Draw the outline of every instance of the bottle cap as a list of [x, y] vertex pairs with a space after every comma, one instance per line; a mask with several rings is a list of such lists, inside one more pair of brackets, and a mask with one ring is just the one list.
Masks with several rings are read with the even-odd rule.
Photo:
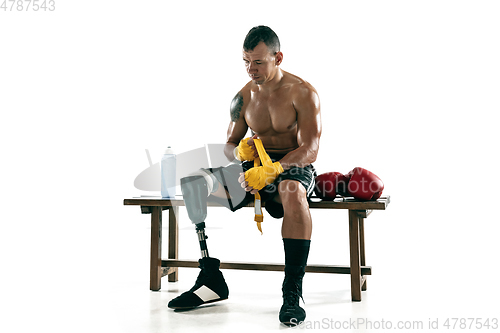
[[165, 149], [164, 154], [174, 154], [174, 150], [170, 147], [172, 146], [168, 146], [166, 150]]

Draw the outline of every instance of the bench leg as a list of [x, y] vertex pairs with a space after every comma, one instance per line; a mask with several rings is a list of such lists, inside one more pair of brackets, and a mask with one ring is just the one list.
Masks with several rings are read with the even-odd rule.
[[[168, 259], [178, 259], [178, 240], [179, 234], [178, 223], [178, 219], [179, 207], [175, 206], [176, 207], [169, 207], [169, 226], [168, 249]], [[173, 272], [168, 275], [168, 282], [178, 282], [178, 267], [172, 268]]]
[[162, 272], [161, 261], [162, 227], [162, 211], [161, 207], [151, 207], [152, 210], [151, 215], [151, 241], [150, 264], [150, 290], [157, 291], [161, 289], [161, 282]]
[[357, 211], [353, 210], [349, 210], [349, 221], [350, 255], [350, 264], [351, 286], [351, 291], [352, 301], [361, 301], [361, 273], [360, 250], [359, 218]]
[[[366, 265], [365, 252], [364, 231], [364, 218], [358, 215], [359, 217], [359, 231], [360, 251], [360, 260], [361, 266], [365, 266]], [[362, 276], [364, 277], [362, 287], [362, 291], [367, 291], [366, 276]]]

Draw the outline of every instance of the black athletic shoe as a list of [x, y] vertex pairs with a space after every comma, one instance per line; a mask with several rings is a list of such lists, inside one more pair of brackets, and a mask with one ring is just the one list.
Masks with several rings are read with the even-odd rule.
[[188, 291], [173, 299], [168, 303], [168, 307], [177, 310], [185, 310], [194, 308], [204, 304], [215, 302], [227, 299], [229, 293], [227, 285], [222, 274], [219, 269], [220, 262], [218, 259], [206, 257], [199, 260], [201, 270], [194, 286]]
[[283, 294], [283, 304], [280, 310], [279, 317], [280, 322], [288, 326], [295, 326], [305, 320], [306, 314], [303, 308], [299, 307], [299, 301], [302, 297], [302, 281], [305, 271], [305, 266], [295, 266], [287, 265], [285, 268], [285, 277], [282, 288]]

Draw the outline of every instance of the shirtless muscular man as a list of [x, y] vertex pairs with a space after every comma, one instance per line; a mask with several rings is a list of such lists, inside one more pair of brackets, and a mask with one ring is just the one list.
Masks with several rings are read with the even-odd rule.
[[[245, 39], [243, 47], [243, 58], [250, 81], [235, 95], [230, 108], [230, 121], [224, 153], [233, 164], [225, 167], [202, 169], [198, 174], [181, 179], [181, 187], [190, 219], [196, 226], [202, 252], [200, 263], [201, 271], [194, 287], [169, 302], [169, 307], [175, 309], [189, 309], [208, 303], [227, 299], [229, 292], [219, 267], [219, 260], [208, 255], [204, 232], [207, 196], [234, 211], [253, 201], [255, 193], [259, 192], [269, 214], [276, 218], [282, 218], [282, 233], [285, 255], [285, 276], [282, 288], [283, 302], [279, 315], [280, 321], [287, 325], [305, 320], [305, 310], [298, 304], [302, 294], [302, 282], [309, 252], [312, 227], [312, 222], [308, 204], [308, 197], [313, 191], [316, 173], [312, 164], [317, 158], [321, 133], [320, 104], [318, 95], [313, 86], [304, 80], [281, 69], [283, 58], [278, 37], [269, 27], [259, 26], [251, 29]], [[253, 159], [258, 156], [254, 142], [257, 138], [261, 140], [265, 150], [276, 166], [276, 171], [270, 183], [262, 188], [254, 188], [248, 177], [254, 165]], [[253, 137], [244, 139], [249, 128]]]

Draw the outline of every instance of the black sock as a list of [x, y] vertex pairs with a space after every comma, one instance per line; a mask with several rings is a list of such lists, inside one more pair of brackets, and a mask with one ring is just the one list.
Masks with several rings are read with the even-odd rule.
[[298, 239], [293, 239], [283, 238], [284, 247], [285, 253], [285, 265], [302, 266], [306, 266], [310, 247], [310, 240]]

